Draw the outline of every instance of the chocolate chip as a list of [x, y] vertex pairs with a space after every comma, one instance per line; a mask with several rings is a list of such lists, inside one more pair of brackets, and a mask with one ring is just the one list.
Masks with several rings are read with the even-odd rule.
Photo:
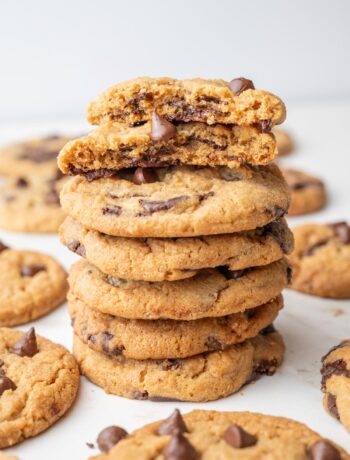
[[34, 264], [30, 265], [22, 265], [20, 269], [20, 273], [22, 277], [32, 277], [36, 275], [38, 273], [46, 270], [46, 267], [43, 265], [37, 265]]
[[35, 331], [34, 327], [31, 327], [9, 350], [10, 352], [22, 357], [32, 357], [39, 352], [38, 348]]
[[319, 248], [326, 245], [329, 241], [329, 239], [322, 239], [312, 245], [308, 247], [303, 251], [301, 255], [305, 257], [310, 256], [312, 256], [316, 251]]
[[274, 215], [276, 219], [280, 219], [281, 218], [286, 214], [286, 210], [278, 207], [275, 207], [274, 210]]
[[261, 131], [264, 132], [270, 132], [272, 128], [272, 121], [270, 120], [262, 120], [260, 121]]
[[53, 185], [47, 193], [46, 192], [45, 199], [46, 203], [49, 204], [59, 205], [60, 203], [59, 193], [57, 191], [54, 187]]
[[68, 168], [68, 174], [71, 175], [80, 175], [84, 176], [87, 180], [89, 182], [91, 182], [97, 179], [102, 178], [111, 177], [117, 174], [118, 172], [116, 169], [102, 168], [95, 170], [86, 171], [82, 169], [78, 168], [77, 168], [73, 165], [69, 165]]
[[166, 419], [162, 422], [157, 431], [158, 435], [162, 436], [167, 435], [174, 435], [177, 433], [181, 433], [188, 432], [187, 427], [179, 410], [175, 409], [173, 413]]
[[350, 226], [345, 222], [339, 222], [337, 223], [327, 225], [333, 230], [333, 231], [336, 236], [345, 244], [350, 244]]
[[235, 424], [231, 424], [227, 429], [223, 435], [223, 439], [232, 447], [238, 449], [254, 446], [257, 442], [257, 438], [247, 432], [241, 427]]
[[223, 350], [224, 348], [221, 342], [213, 336], [209, 336], [206, 341], [204, 345], [206, 346], [208, 350], [213, 351], [219, 350]]
[[156, 362], [160, 365], [160, 366], [162, 370], [167, 371], [174, 370], [178, 369], [182, 365], [180, 360], [176, 359], [163, 359]]
[[341, 460], [341, 456], [338, 450], [328, 441], [324, 439], [317, 441], [311, 446], [309, 450], [310, 456], [312, 460]]
[[4, 244], [0, 241], [0, 253], [8, 249], [10, 248]]
[[235, 280], [241, 278], [247, 271], [247, 269], [239, 270], [231, 270], [226, 266], [220, 266], [216, 268], [218, 269], [218, 271], [228, 280]]
[[102, 452], [107, 452], [114, 446], [129, 435], [123, 428], [116, 426], [109, 426], [102, 430], [99, 434], [97, 438], [97, 444], [99, 448]]
[[198, 454], [194, 448], [186, 438], [185, 436], [178, 431], [170, 440], [166, 446], [163, 451], [164, 459], [167, 460], [193, 460], [198, 458]]
[[140, 168], [137, 168], [133, 176], [132, 180], [135, 184], [139, 185], [147, 183], [153, 183], [157, 181], [158, 177], [156, 171], [152, 168], [144, 168], [138, 167]]
[[121, 215], [122, 211], [122, 209], [120, 206], [116, 205], [109, 205], [107, 206], [102, 208], [101, 210], [103, 215], [107, 215], [106, 214], [118, 216]]
[[271, 324], [269, 325], [260, 331], [260, 335], [261, 335], [265, 336], [276, 332], [276, 330], [273, 324]]
[[94, 444], [90, 442], [86, 442], [87, 447], [91, 448], [89, 449], [94, 449], [95, 448]]
[[323, 365], [321, 372], [322, 377], [321, 384], [322, 389], [324, 389], [326, 384], [327, 380], [334, 375], [340, 376], [344, 376], [348, 378], [350, 378], [350, 370], [347, 369], [347, 365], [345, 361], [343, 359], [339, 359]]
[[133, 394], [133, 398], [137, 400], [147, 400], [149, 399], [149, 395], [147, 391], [142, 391], [144, 392], [139, 391], [135, 391]]
[[117, 278], [111, 275], [107, 275], [106, 278], [106, 282], [111, 285], [117, 288], [121, 287], [122, 285], [127, 283], [127, 281], [122, 279]]
[[221, 168], [220, 171], [220, 178], [226, 181], [238, 181], [243, 179], [243, 178], [242, 174], [237, 171], [235, 171], [231, 169], [225, 168]]
[[0, 396], [7, 390], [16, 390], [17, 386], [16, 385], [11, 379], [4, 375], [1, 375], [0, 378]]
[[151, 130], [150, 137], [152, 141], [164, 141], [168, 140], [176, 135], [177, 131], [175, 126], [163, 117], [159, 116], [156, 112], [152, 112], [152, 125]]
[[327, 407], [330, 414], [334, 417], [339, 420], [340, 418], [337, 406], [336, 397], [332, 394], [328, 393], [330, 394], [327, 394]]
[[289, 253], [292, 249], [292, 242], [289, 241], [289, 236], [287, 231], [284, 227], [280, 225], [278, 221], [274, 221], [261, 228], [257, 230], [258, 236], [264, 236], [268, 235], [275, 239], [279, 245], [281, 249], [285, 254]]
[[26, 188], [29, 184], [27, 180], [25, 178], [21, 177], [17, 179], [16, 183], [16, 187], [22, 188]]
[[276, 359], [269, 360], [265, 359], [262, 359], [254, 364], [252, 373], [251, 377], [249, 381], [254, 381], [260, 378], [260, 376], [264, 375], [271, 376], [276, 372], [277, 366], [278, 364]]
[[293, 274], [293, 270], [292, 266], [288, 265], [287, 268], [287, 283], [289, 286], [292, 282]]
[[73, 241], [72, 241], [67, 245], [68, 249], [77, 254], [81, 256], [81, 257], [85, 257], [86, 256], [86, 252], [85, 248], [79, 241], [75, 240]]
[[215, 194], [215, 192], [211, 191], [203, 194], [199, 194], [197, 195], [199, 202], [201, 202], [206, 200], [210, 197], [214, 196]]
[[149, 213], [151, 214], [155, 212], [164, 211], [165, 211], [189, 199], [189, 197], [187, 196], [181, 196], [177, 197], [174, 197], [174, 198], [162, 201], [149, 201], [142, 199], [139, 200], [140, 205]]
[[231, 80], [228, 85], [233, 94], [236, 96], [240, 95], [243, 92], [249, 89], [255, 89], [253, 82], [251, 80], [242, 77]]

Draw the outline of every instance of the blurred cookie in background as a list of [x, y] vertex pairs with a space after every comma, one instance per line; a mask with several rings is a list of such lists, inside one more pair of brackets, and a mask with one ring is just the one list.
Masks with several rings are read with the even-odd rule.
[[49, 233], [57, 232], [58, 228], [64, 219], [64, 214], [60, 206], [59, 195], [61, 189], [68, 178], [63, 176], [57, 169], [54, 175], [40, 176], [32, 175], [15, 178], [7, 178], [3, 180], [0, 186], [0, 228], [11, 231]]
[[341, 299], [350, 298], [350, 226], [345, 222], [339, 222], [327, 224], [303, 224], [292, 229], [294, 234], [295, 242], [295, 249], [288, 258], [293, 268], [293, 274], [291, 288], [305, 293], [321, 297]]
[[21, 142], [8, 145], [0, 149], [0, 175], [13, 177], [30, 176], [31, 174], [47, 176], [56, 174], [57, 168], [57, 157], [60, 150], [71, 138], [63, 135], [50, 135], [50, 136], [39, 138], [35, 138]]
[[273, 128], [272, 131], [275, 137], [277, 145], [278, 154], [280, 157], [283, 156], [290, 154], [294, 149], [295, 148], [295, 144], [293, 139], [291, 135], [286, 131], [282, 129], [278, 128]]
[[310, 175], [302, 171], [288, 168], [281, 168], [284, 177], [289, 187], [291, 195], [291, 204], [288, 213], [289, 216], [301, 215], [311, 213], [321, 209], [325, 206], [327, 199], [326, 189], [324, 183], [318, 178]]

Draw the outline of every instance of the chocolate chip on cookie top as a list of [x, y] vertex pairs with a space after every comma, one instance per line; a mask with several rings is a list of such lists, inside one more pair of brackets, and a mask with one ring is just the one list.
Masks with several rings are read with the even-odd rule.
[[177, 431], [171, 438], [167, 445], [165, 447], [163, 451], [164, 459], [167, 460], [194, 460], [199, 458], [199, 454], [192, 445], [187, 439], [181, 432]]
[[227, 444], [234, 448], [240, 449], [253, 446], [258, 442], [257, 438], [247, 432], [240, 426], [236, 424], [231, 424], [226, 430], [223, 435], [223, 439], [225, 440]]
[[102, 452], [107, 452], [114, 446], [123, 439], [125, 439], [128, 435], [127, 431], [122, 428], [118, 426], [110, 426], [103, 429], [99, 434], [97, 438], [97, 444], [99, 448]]
[[240, 78], [236, 78], [230, 81], [228, 85], [233, 94], [236, 96], [240, 95], [243, 91], [245, 91], [249, 89], [255, 89], [255, 87], [252, 81], [248, 79], [241, 77]]
[[10, 352], [18, 355], [23, 357], [25, 356], [32, 357], [39, 352], [34, 327], [32, 327], [10, 348]]
[[311, 460], [341, 460], [341, 456], [339, 451], [328, 441], [324, 439], [317, 441], [313, 444], [309, 450], [309, 455], [310, 453]]
[[188, 432], [188, 429], [180, 412], [178, 409], [175, 409], [173, 413], [166, 419], [162, 422], [162, 423], [158, 428], [157, 433], [162, 436], [165, 435], [173, 435], [177, 432], [184, 433], [184, 432]]

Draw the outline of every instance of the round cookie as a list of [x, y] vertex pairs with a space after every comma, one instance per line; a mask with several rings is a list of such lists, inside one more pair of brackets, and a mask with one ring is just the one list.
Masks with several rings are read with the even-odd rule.
[[283, 259], [267, 266], [231, 272], [225, 267], [203, 270], [193, 277], [185, 280], [157, 282], [153, 283], [142, 281], [125, 280], [106, 275], [84, 260], [80, 260], [71, 267], [69, 278], [70, 287], [72, 292], [89, 307], [96, 309], [103, 313], [130, 319], [160, 319], [191, 320], [209, 317], [222, 316], [246, 310], [263, 304], [280, 294], [286, 285], [290, 275], [288, 263]]
[[172, 281], [193, 277], [199, 269], [215, 267], [224, 265], [233, 270], [240, 270], [253, 266], [267, 265], [282, 258], [284, 254], [289, 254], [293, 247], [293, 236], [284, 219], [269, 224], [262, 228], [242, 233], [171, 239], [167, 238], [147, 238], [147, 239], [112, 237], [93, 230], [86, 229], [73, 219], [67, 216], [59, 231], [61, 242], [72, 251], [84, 257], [103, 272], [112, 276], [132, 280], [157, 281]]
[[135, 174], [123, 172], [124, 177], [105, 178], [90, 183], [86, 178], [77, 176], [67, 183], [61, 193], [61, 203], [64, 211], [87, 228], [114, 236], [135, 237], [168, 237], [197, 236], [238, 232], [261, 227], [283, 216], [289, 207], [289, 193], [288, 188], [277, 166], [272, 164], [264, 167], [253, 167], [243, 166], [233, 170], [224, 167], [216, 168], [205, 167], [201, 168], [185, 166], [156, 169], [157, 181], [150, 183], [134, 184]]
[[301, 225], [293, 229], [295, 240], [295, 248], [289, 259], [293, 267], [293, 275], [292, 282], [290, 287], [296, 290], [321, 297], [338, 298], [350, 298], [350, 229], [346, 221], [327, 225], [317, 224], [309, 224]]
[[288, 211], [288, 215], [291, 216], [306, 214], [314, 212], [324, 207], [327, 199], [325, 187], [324, 183], [319, 179], [303, 172], [298, 170], [282, 168], [282, 172], [290, 189], [291, 197], [291, 203]]
[[22, 250], [10, 249], [0, 242], [0, 283], [1, 287], [0, 298], [0, 326], [12, 326], [29, 322], [46, 314], [64, 302], [68, 289], [67, 276], [63, 268], [50, 256], [36, 252]]
[[238, 313], [223, 317], [202, 319], [190, 321], [156, 320], [129, 320], [104, 314], [88, 307], [71, 293], [68, 297], [69, 303], [69, 312], [72, 319], [74, 333], [93, 350], [113, 356], [121, 355], [132, 359], [143, 360], [150, 359], [183, 358], [210, 351], [222, 350], [232, 345], [256, 336], [260, 331], [267, 327], [274, 321], [283, 305], [283, 297], [279, 296], [267, 303], [253, 309], [249, 310], [249, 314], [243, 313]]
[[291, 153], [294, 149], [294, 142], [290, 134], [286, 131], [279, 128], [278, 128], [273, 127], [272, 132], [274, 135], [277, 145], [278, 155], [279, 157], [287, 155]]
[[96, 384], [102, 387], [106, 392], [133, 399], [147, 399], [155, 401], [174, 400], [199, 402], [219, 399], [238, 391], [243, 385], [254, 380], [261, 375], [273, 375], [283, 358], [284, 348], [282, 337], [276, 332], [271, 332], [266, 335], [261, 335], [242, 343], [234, 345], [223, 351], [217, 351], [183, 359], [147, 360], [131, 360], [121, 356], [112, 358], [104, 354], [94, 351], [85, 344], [75, 335], [74, 339], [73, 352], [80, 366], [82, 374]]
[[77, 364], [73, 356], [62, 346], [36, 335], [33, 327], [26, 333], [6, 328], [0, 328], [0, 402], [0, 447], [2, 448], [16, 444], [45, 430], [57, 421], [71, 406], [76, 396], [79, 384], [79, 372]]
[[31, 175], [40, 176], [46, 176], [55, 175], [57, 170], [57, 157], [60, 150], [71, 138], [65, 136], [55, 135], [45, 137], [32, 139], [4, 147], [0, 149], [0, 175], [8, 176], [17, 178], [18, 177]]
[[13, 231], [49, 233], [56, 232], [64, 219], [64, 214], [60, 206], [59, 197], [59, 192], [68, 178], [62, 178], [60, 173], [55, 176], [38, 176], [22, 177], [15, 179], [7, 179], [0, 186], [0, 227], [7, 230]]
[[[119, 440], [115, 437], [113, 441], [116, 445], [112, 446], [112, 442], [104, 444], [111, 449], [100, 455], [90, 458], [97, 460], [133, 460], [137, 459], [150, 460], [156, 458], [160, 460], [169, 460], [177, 458], [192, 460], [202, 458], [206, 460], [252, 459], [295, 460], [348, 460], [350, 456], [340, 447], [316, 433], [305, 425], [291, 419], [249, 412], [225, 412], [198, 410], [182, 415], [177, 409], [166, 419], [149, 424], [135, 431], [125, 438]], [[119, 426], [118, 431], [123, 431]]]
[[321, 371], [322, 377], [322, 384], [321, 388], [324, 393], [323, 403], [325, 408], [328, 413], [337, 419], [350, 431], [350, 340], [344, 340], [338, 345], [332, 348], [327, 355], [322, 358], [322, 367]]

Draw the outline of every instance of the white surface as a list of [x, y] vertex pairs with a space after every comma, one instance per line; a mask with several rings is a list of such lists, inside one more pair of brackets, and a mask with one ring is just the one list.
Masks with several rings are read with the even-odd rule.
[[249, 0], [178, 0], [174, 1], [154, 0], [59, 0], [1, 0], [0, 23], [0, 120], [46, 119], [74, 115], [82, 118], [85, 107], [92, 97], [112, 84], [141, 74], [154, 76], [173, 75], [181, 78], [201, 75], [213, 78], [253, 77], [257, 86], [278, 93], [286, 102], [337, 97], [350, 97], [350, 39], [349, 26], [350, 4], [349, 0]]
[[[166, 416], [177, 406], [185, 413], [194, 408], [259, 411], [264, 413], [288, 416], [301, 421], [350, 450], [350, 436], [341, 425], [324, 411], [321, 403], [322, 395], [320, 389], [320, 358], [332, 346], [349, 336], [350, 301], [325, 300], [286, 290], [285, 297], [286, 307], [275, 324], [285, 337], [287, 352], [284, 364], [274, 377], [266, 377], [244, 388], [237, 394], [217, 402], [196, 404], [184, 403], [159, 403], [129, 400], [106, 394], [99, 388], [82, 378], [78, 400], [66, 417], [44, 433], [11, 449], [23, 460], [60, 460], [64, 458], [84, 459], [99, 451], [89, 449], [85, 443], [94, 442], [100, 430], [109, 424], [117, 424], [129, 430]], [[331, 194], [330, 203], [325, 210], [312, 216], [290, 219], [291, 225], [307, 220], [331, 221], [349, 218], [349, 169], [348, 124], [350, 117], [350, 105], [335, 105], [331, 106], [308, 106], [291, 108], [288, 115], [288, 126], [295, 135], [298, 143], [298, 150], [283, 162], [325, 176]], [[68, 267], [76, 257], [59, 244], [55, 236], [20, 235], [0, 232], [0, 237], [7, 243], [19, 248], [30, 248], [45, 251], [57, 257]], [[38, 333], [70, 347], [72, 334], [66, 309], [62, 307], [55, 312], [33, 323]], [[1, 142], [31, 133], [56, 131], [60, 127], [73, 131], [81, 129], [81, 125], [70, 123], [17, 126], [0, 125]], [[337, 309], [342, 309], [343, 315], [336, 316]]]

